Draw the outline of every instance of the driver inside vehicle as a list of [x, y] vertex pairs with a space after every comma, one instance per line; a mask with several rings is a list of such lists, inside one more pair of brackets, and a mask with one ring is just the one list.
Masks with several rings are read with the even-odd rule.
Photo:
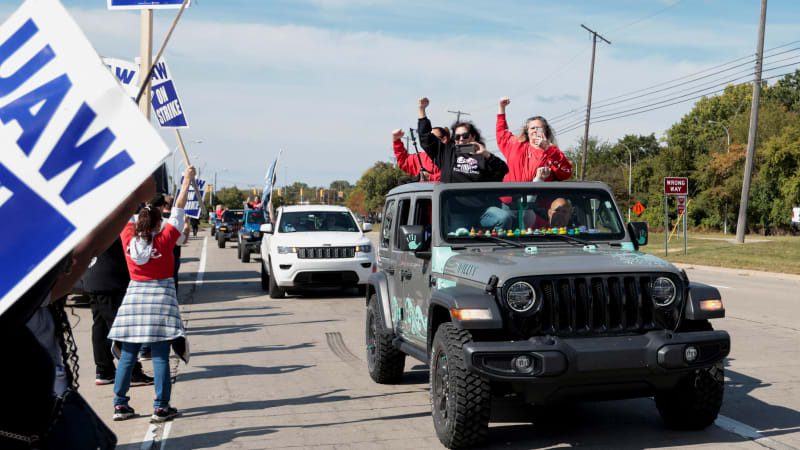
[[574, 226], [573, 220], [573, 209], [571, 203], [566, 199], [562, 197], [558, 197], [552, 201], [547, 211], [547, 219], [540, 216], [532, 210], [527, 210], [525, 216], [525, 225], [534, 229], [548, 227], [553, 227], [557, 228]]

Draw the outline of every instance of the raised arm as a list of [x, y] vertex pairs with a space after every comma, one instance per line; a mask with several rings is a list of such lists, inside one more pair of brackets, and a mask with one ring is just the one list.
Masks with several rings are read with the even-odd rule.
[[499, 100], [499, 105], [496, 126], [496, 141], [500, 150], [506, 158], [509, 158], [513, 148], [512, 144], [515, 136], [509, 130], [506, 118], [506, 107], [510, 104], [510, 100], [508, 97], [504, 97]]
[[434, 162], [437, 166], [441, 167], [439, 159], [444, 144], [432, 134], [432, 126], [430, 121], [426, 115], [426, 109], [429, 104], [429, 100], [426, 96], [419, 99], [418, 111], [419, 115], [417, 128], [422, 148]]
[[188, 199], [188, 192], [196, 173], [194, 166], [188, 166], [185, 170], [183, 176], [183, 182], [178, 197], [175, 202], [174, 207], [182, 209], [184, 208]]
[[397, 129], [393, 131], [393, 151], [399, 168], [406, 173], [412, 176], [417, 176], [420, 169], [420, 164], [419, 159], [409, 154], [402, 141], [404, 134], [403, 129]]

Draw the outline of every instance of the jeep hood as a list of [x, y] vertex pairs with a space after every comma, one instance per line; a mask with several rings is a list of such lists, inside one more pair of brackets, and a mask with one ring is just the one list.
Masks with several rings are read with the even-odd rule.
[[[587, 274], [602, 273], [667, 272], [679, 274], [679, 270], [669, 263], [655, 256], [635, 251], [604, 248], [588, 250], [578, 247], [571, 248], [538, 246], [535, 250], [499, 248], [493, 250], [484, 248], [480, 251], [462, 250], [451, 252], [442, 252], [442, 258], [447, 261], [433, 261], [434, 268], [443, 266], [442, 270], [444, 274], [485, 283], [493, 275], [497, 275], [501, 283], [508, 279], [522, 276]], [[441, 255], [434, 253], [436, 258]]]

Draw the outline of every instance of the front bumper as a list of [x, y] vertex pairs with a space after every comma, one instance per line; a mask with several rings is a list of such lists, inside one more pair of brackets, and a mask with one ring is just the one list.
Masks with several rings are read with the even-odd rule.
[[360, 285], [367, 284], [370, 275], [375, 267], [374, 254], [357, 253], [354, 258], [329, 259], [300, 259], [294, 254], [287, 254], [271, 255], [271, 271], [270, 276], [274, 277], [276, 284], [281, 287], [307, 287], [323, 286]]
[[242, 237], [240, 244], [245, 248], [246, 248], [252, 252], [259, 252], [261, 244], [261, 238]]
[[[694, 369], [710, 366], [730, 354], [730, 337], [726, 331], [677, 332], [665, 331], [653, 331], [641, 335], [600, 337], [562, 338], [549, 336], [514, 342], [472, 342], [464, 345], [465, 360], [469, 369], [491, 379], [537, 383], [573, 383], [582, 384], [618, 380], [645, 381], [673, 374], [681, 374]], [[523, 370], [517, 367], [514, 359], [526, 354], [531, 360], [531, 365]], [[688, 361], [685, 355], [696, 352], [696, 360]]]

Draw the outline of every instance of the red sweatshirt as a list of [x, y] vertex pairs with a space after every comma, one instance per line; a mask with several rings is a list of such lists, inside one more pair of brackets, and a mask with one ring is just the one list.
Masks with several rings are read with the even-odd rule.
[[505, 114], [498, 114], [496, 125], [496, 139], [498, 147], [506, 158], [509, 171], [502, 181], [515, 182], [525, 182], [532, 181], [539, 167], [549, 166], [552, 174], [544, 181], [563, 180], [568, 179], [572, 173], [572, 164], [558, 147], [551, 145], [545, 150], [531, 145], [527, 142], [520, 142], [518, 138], [509, 131]]
[[393, 142], [393, 148], [397, 163], [400, 169], [412, 176], [417, 176], [420, 169], [420, 161], [422, 166], [430, 175], [430, 181], [440, 181], [441, 176], [440, 169], [430, 158], [425, 152], [421, 152], [414, 155], [410, 155], [401, 140], [397, 140]]
[[134, 262], [131, 257], [129, 247], [135, 234], [135, 222], [129, 222], [125, 227], [121, 234], [122, 245], [125, 250], [126, 261], [131, 280], [141, 281], [165, 279], [173, 277], [174, 269], [174, 261], [173, 250], [179, 237], [181, 237], [181, 233], [172, 223], [168, 222], [164, 225], [163, 229], [152, 238], [152, 250], [150, 254], [150, 258], [145, 264], [139, 265]]

